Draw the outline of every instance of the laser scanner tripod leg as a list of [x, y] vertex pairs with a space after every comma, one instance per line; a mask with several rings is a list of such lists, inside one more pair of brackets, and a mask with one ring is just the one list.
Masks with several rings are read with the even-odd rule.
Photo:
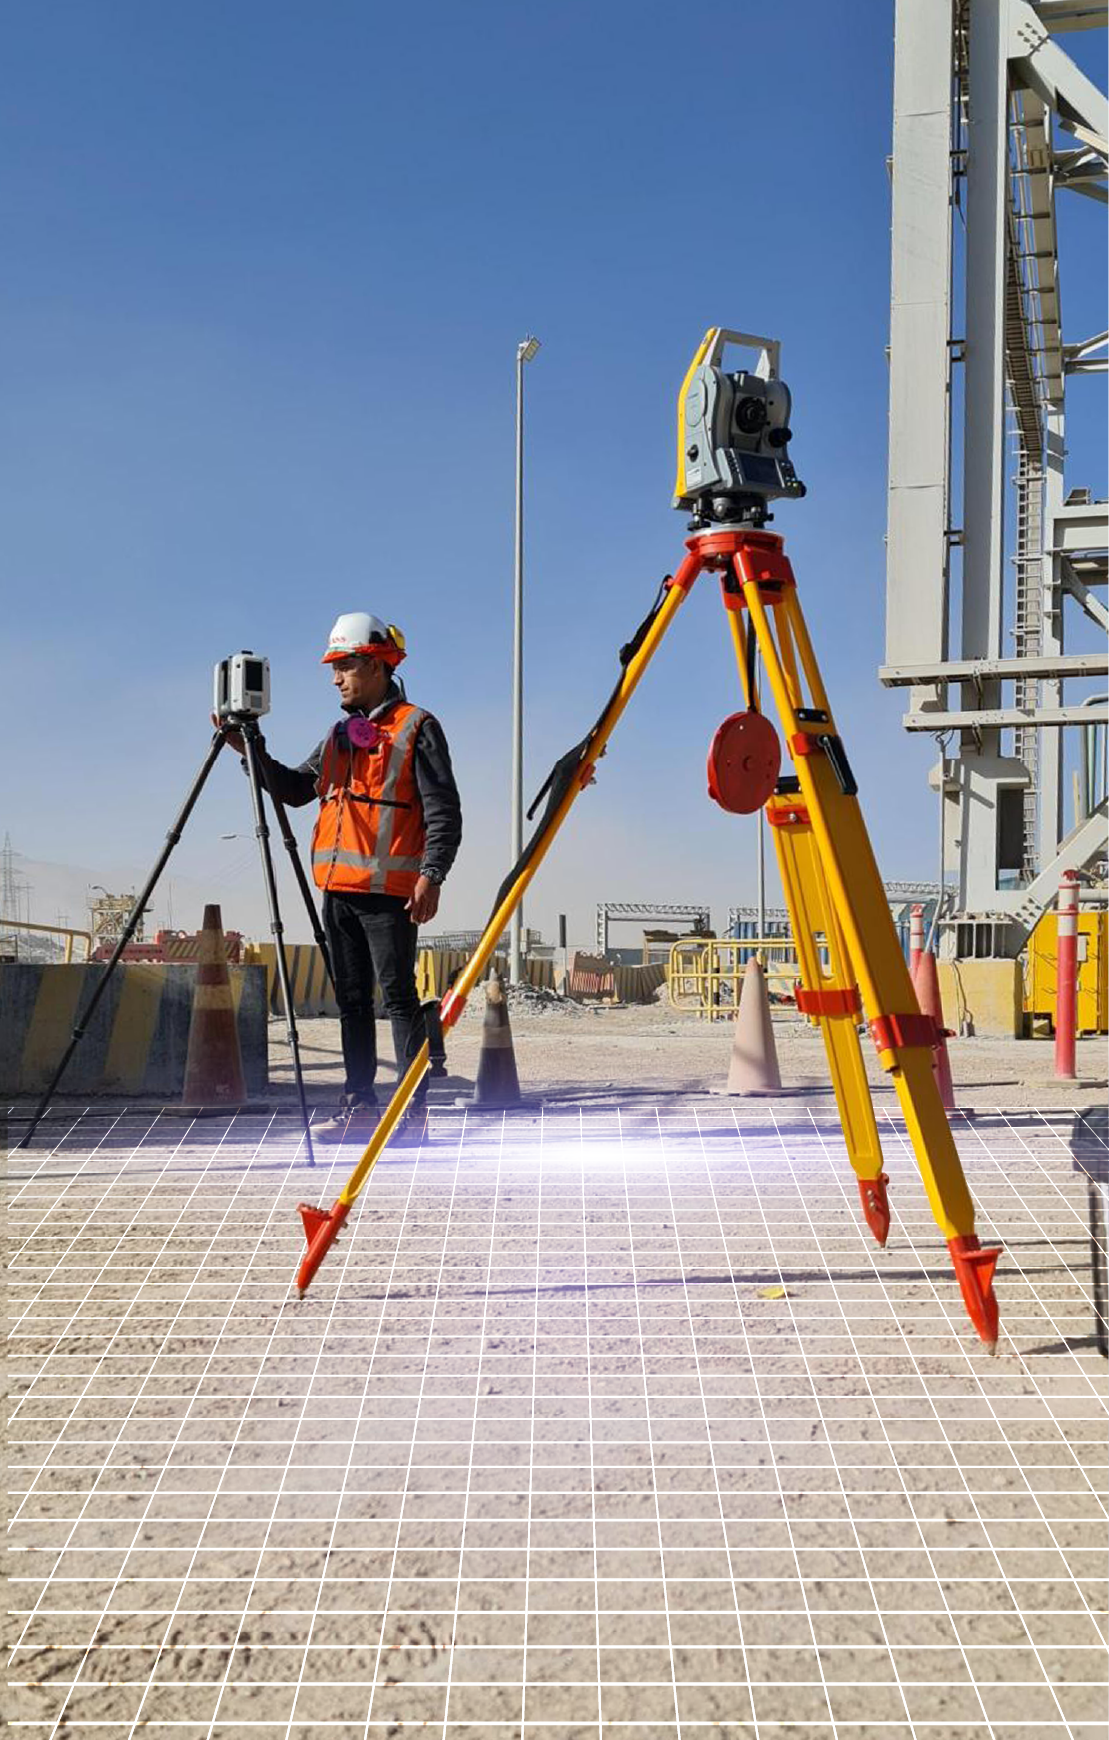
[[27, 1148], [52, 1099], [75, 1051], [84, 1035], [118, 965], [137, 928], [167, 862], [181, 835], [226, 739], [223, 730], [217, 730], [180, 811], [167, 834], [163, 848], [142, 890], [136, 898], [119, 938], [82, 1014], [72, 1030], [71, 1037], [50, 1081], [40, 1099], [26, 1131], [16, 1147]]
[[891, 1074], [932, 1211], [946, 1239], [966, 1308], [983, 1342], [993, 1350], [998, 1337], [998, 1309], [991, 1285], [999, 1251], [981, 1249], [974, 1228], [974, 1209], [945, 1112], [932, 1076], [931, 1055], [936, 1036], [933, 1022], [920, 1013], [857, 798], [857, 787], [836, 727], [800, 606], [792, 569], [776, 536], [753, 532], [737, 543], [734, 564], [796, 769], [832, 905], [854, 966], [881, 1067]]
[[[493, 912], [470, 958], [439, 1006], [444, 1034], [458, 1021], [470, 994], [482, 976], [504, 930], [581, 791], [592, 781], [595, 767], [640, 680], [705, 562], [692, 546], [676, 573], [667, 580], [654, 607], [621, 653], [622, 673], [604, 709], [587, 736], [558, 762], [540, 796], [547, 796], [547, 808], [518, 863], [512, 868], [495, 897]], [[298, 1270], [297, 1285], [301, 1297], [305, 1293], [431, 1063], [426, 1041], [402, 1081], [354, 1170], [330, 1211], [302, 1203], [299, 1207], [308, 1247]]]
[[287, 1037], [291, 1053], [303, 1124], [308, 1164], [313, 1167], [315, 1163], [299, 1047], [299, 1038], [284, 943], [274, 870], [263, 801], [258, 750], [258, 727], [254, 720], [237, 721], [242, 737], [255, 823], [255, 831], [259, 846], [275, 948], [276, 964], [284, 1005]]
[[297, 844], [284, 804], [267, 785], [266, 788], [303, 902], [306, 910], [316, 943], [319, 948], [328, 980], [334, 989], [334, 978], [327, 939], [300, 856]]

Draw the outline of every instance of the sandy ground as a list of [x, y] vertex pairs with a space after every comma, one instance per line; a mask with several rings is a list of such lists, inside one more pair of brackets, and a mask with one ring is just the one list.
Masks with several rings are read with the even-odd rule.
[[[646, 1006], [550, 1005], [514, 995], [511, 1024], [521, 1090], [527, 1099], [653, 1092], [713, 1093], [726, 1086], [732, 1039], [728, 1022], [707, 1022], [675, 1012], [664, 1000]], [[1054, 1077], [1054, 1048], [1051, 1040], [953, 1039], [948, 1043], [958, 1103], [976, 1107], [1080, 1107], [1105, 1101], [1109, 1060], [1103, 1037], [1078, 1042], [1078, 1082], [1061, 1082]], [[775, 1011], [774, 1026], [783, 1086], [810, 1096], [833, 1098], [820, 1034], [792, 1011]], [[337, 1020], [313, 1019], [299, 1024], [305, 1075], [314, 1102], [330, 1106], [343, 1080]], [[433, 1100], [445, 1104], [469, 1095], [477, 1068], [484, 1000], [475, 995], [447, 1044], [450, 1080], [435, 1084]], [[291, 1084], [292, 1076], [283, 1023], [271, 1023], [271, 1071], [275, 1084]], [[379, 1021], [380, 1093], [388, 1093], [394, 1079], [389, 1023]], [[896, 1097], [869, 1041], [862, 1048], [876, 1100]]]
[[[752, 1102], [723, 1097], [731, 1034], [659, 1008], [513, 1015], [525, 1107], [505, 1116], [469, 1106], [482, 1018], [472, 1011], [450, 1042], [451, 1078], [436, 1084], [425, 1139], [386, 1156], [305, 1300], [292, 1284], [303, 1243], [296, 1202], [332, 1202], [358, 1150], [326, 1149], [309, 1172], [288, 1087], [274, 1087], [280, 1115], [186, 1121], [125, 1108], [56, 1106], [29, 1150], [9, 1156], [8, 1719], [33, 1740], [77, 1732], [117, 1740], [162, 1730], [179, 1740], [363, 1740], [425, 1731], [450, 1740], [716, 1740], [1106, 1740], [1106, 1365], [1094, 1346], [1085, 1181], [1073, 1170], [1074, 1109], [1104, 1100], [1104, 1046], [1083, 1046], [1080, 1085], [1053, 1083], [1051, 1045], [952, 1042], [960, 1099], [977, 1110], [954, 1124], [983, 1239], [999, 1242], [1002, 1342], [991, 1360], [970, 1330], [888, 1086], [876, 1093], [894, 1218], [885, 1251], [866, 1233], [815, 1037], [793, 1017], [776, 1026], [787, 1095]], [[328, 1105], [340, 1078], [335, 1022], [301, 1024], [313, 1104]], [[282, 1028], [273, 1026], [275, 1077], [289, 1076]]]

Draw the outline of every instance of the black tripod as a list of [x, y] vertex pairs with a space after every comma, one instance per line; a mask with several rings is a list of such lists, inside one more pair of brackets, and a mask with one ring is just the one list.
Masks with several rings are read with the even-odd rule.
[[[233, 714], [222, 719], [214, 735], [207, 754], [145, 886], [137, 898], [113, 952], [80, 1020], [75, 1025], [68, 1045], [18, 1147], [26, 1148], [50, 1103], [73, 1054], [84, 1035], [112, 975], [136, 929], [158, 881], [220, 753], [232, 732], [241, 735], [275, 947], [277, 971], [283, 998], [287, 1036], [293, 1060], [309, 1165], [315, 1164], [300, 1055], [298, 1032], [283, 940], [283, 932], [264, 804], [257, 717]], [[332, 974], [326, 940], [283, 802], [270, 792], [270, 798], [329, 978]]]

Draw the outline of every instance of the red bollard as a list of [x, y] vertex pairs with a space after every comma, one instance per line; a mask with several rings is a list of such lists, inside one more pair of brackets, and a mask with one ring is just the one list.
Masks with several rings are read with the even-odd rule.
[[918, 963], [924, 951], [924, 907], [920, 903], [912, 905], [910, 919], [910, 934], [909, 967], [911, 977], [915, 977]]
[[1055, 1022], [1055, 1077], [1065, 1079], [1076, 1079], [1077, 980], [1078, 974], [1077, 947], [1079, 890], [1077, 872], [1068, 869], [1062, 875], [1057, 904], [1057, 976]]
[[952, 1074], [946, 1040], [950, 1033], [944, 1023], [936, 956], [932, 950], [921, 955], [917, 973], [913, 982], [921, 1013], [932, 1018], [935, 1030], [935, 1040], [933, 1048], [933, 1074], [945, 1112], [955, 1109]]

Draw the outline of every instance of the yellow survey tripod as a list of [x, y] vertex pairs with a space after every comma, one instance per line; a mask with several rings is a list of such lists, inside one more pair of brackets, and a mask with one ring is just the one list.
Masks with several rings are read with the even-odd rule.
[[[798, 1005], [822, 1030], [850, 1161], [857, 1176], [864, 1217], [880, 1245], [886, 1242], [890, 1221], [882, 1153], [858, 1037], [863, 1011], [883, 1069], [893, 1081], [933, 1213], [947, 1243], [965, 1305], [982, 1341], [992, 1350], [998, 1338], [998, 1312], [992, 1284], [999, 1251], [979, 1248], [973, 1206], [933, 1074], [934, 1022], [920, 1012], [859, 806], [855, 781], [832, 715], [781, 538], [765, 530], [767, 500], [804, 493], [787, 459], [789, 396], [777, 374], [777, 345], [711, 328], [686, 377], [679, 406], [679, 465], [676, 504], [694, 511], [684, 560], [621, 655], [621, 677], [590, 734], [558, 761], [536, 803], [546, 798], [545, 812], [519, 861], [503, 883], [477, 948], [439, 1008], [442, 1027], [448, 1033], [484, 972], [504, 928], [582, 789], [593, 780], [595, 766], [647, 666], [700, 574], [717, 573], [748, 709], [722, 725], [710, 752], [709, 791], [729, 810], [748, 814], [763, 806], [772, 830], [799, 963]], [[301, 1205], [308, 1246], [297, 1277], [301, 1294], [307, 1288], [429, 1066], [427, 1045], [406, 1073], [352, 1176], [330, 1211]], [[760, 710], [755, 674], [758, 652], [795, 772], [781, 779], [778, 738]], [[725, 342], [762, 346], [762, 371], [725, 375], [718, 362]]]

